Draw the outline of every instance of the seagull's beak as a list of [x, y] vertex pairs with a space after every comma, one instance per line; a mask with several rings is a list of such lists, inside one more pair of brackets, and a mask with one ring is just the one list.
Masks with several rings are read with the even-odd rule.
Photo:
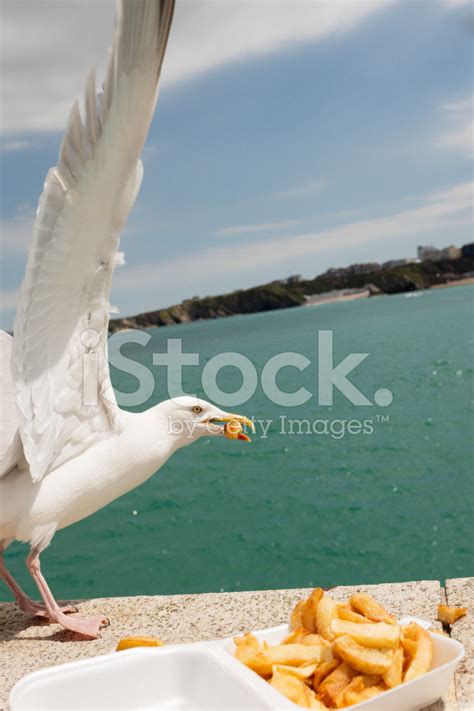
[[242, 426], [246, 426], [253, 432], [255, 432], [255, 427], [254, 422], [245, 416], [235, 414], [227, 413], [224, 415], [215, 417], [211, 417], [208, 421], [209, 424], [219, 426], [219, 423], [224, 423], [223, 427], [219, 428], [222, 434], [223, 434], [229, 439], [239, 439], [244, 441], [251, 442], [251, 438], [242, 431]]

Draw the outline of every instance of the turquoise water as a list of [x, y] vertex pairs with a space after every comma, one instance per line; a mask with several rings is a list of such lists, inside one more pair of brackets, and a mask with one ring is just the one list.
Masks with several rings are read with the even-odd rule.
[[[317, 330], [333, 329], [336, 364], [352, 351], [371, 354], [349, 377], [371, 401], [377, 388], [389, 388], [395, 396], [392, 405], [356, 407], [337, 392], [331, 409], [318, 406], [316, 396], [303, 406], [289, 409], [272, 404], [260, 388], [247, 404], [233, 409], [263, 419], [274, 419], [266, 439], [256, 437], [251, 445], [222, 438], [205, 439], [177, 453], [153, 479], [96, 514], [58, 534], [43, 558], [44, 570], [58, 598], [276, 588], [459, 577], [473, 574], [473, 447], [472, 443], [474, 338], [472, 327], [473, 287], [466, 286], [425, 292], [413, 299], [402, 295], [253, 315], [154, 330], [148, 347], [128, 346], [126, 354], [151, 365], [153, 351], [165, 351], [167, 338], [183, 338], [183, 351], [199, 352], [202, 366], [185, 369], [185, 389], [201, 394], [201, 368], [210, 357], [222, 351], [238, 351], [251, 359], [259, 372], [270, 356], [289, 349], [306, 355], [314, 364], [303, 373], [286, 367], [277, 381], [283, 390], [293, 391], [302, 386], [316, 394]], [[279, 417], [333, 420], [372, 419], [373, 434], [347, 434], [338, 440], [329, 434], [281, 434]], [[8, 550], [11, 569], [31, 593], [33, 587], [24, 570], [25, 547], [15, 544]], [[235, 369], [223, 369], [219, 383], [223, 389], [234, 390], [241, 384]], [[163, 369], [155, 367], [156, 389], [147, 406], [166, 397]], [[134, 378], [115, 371], [114, 382], [121, 390], [137, 387]], [[0, 598], [8, 599], [8, 592], [1, 587]], [[388, 417], [388, 422], [377, 422], [377, 416]]]

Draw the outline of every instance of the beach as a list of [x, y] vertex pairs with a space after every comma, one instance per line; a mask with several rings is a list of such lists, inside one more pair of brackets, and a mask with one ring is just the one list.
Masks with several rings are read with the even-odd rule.
[[[338, 302], [344, 302], [367, 298], [379, 294], [373, 294], [370, 289], [354, 289], [352, 290], [337, 290], [314, 295], [306, 298], [305, 306], [309, 306], [320, 305]], [[431, 289], [439, 289], [451, 287], [465, 286], [474, 285], [474, 277], [468, 277], [452, 280], [446, 283], [433, 285]], [[408, 294], [421, 293], [428, 290], [420, 290], [413, 292], [405, 292]]]

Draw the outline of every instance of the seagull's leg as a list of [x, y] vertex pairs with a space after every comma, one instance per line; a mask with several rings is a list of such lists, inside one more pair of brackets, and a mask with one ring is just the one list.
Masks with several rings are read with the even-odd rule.
[[[26, 613], [35, 616], [46, 616], [46, 607], [30, 599], [26, 593], [22, 589], [8, 570], [5, 565], [3, 557], [3, 552], [0, 548], [0, 575], [11, 590], [15, 598], [15, 601], [20, 608]], [[77, 612], [77, 607], [69, 606], [61, 608], [63, 613], [73, 612]]]
[[43, 607], [29, 598], [21, 588], [5, 566], [2, 552], [0, 552], [0, 575], [11, 590], [15, 598], [15, 601], [22, 610], [27, 613], [35, 616], [39, 610], [44, 609]]
[[100, 626], [107, 626], [109, 622], [106, 617], [101, 616], [90, 618], [83, 618], [75, 615], [71, 617], [66, 616], [55, 600], [49, 587], [41, 572], [39, 556], [41, 551], [32, 549], [27, 559], [27, 566], [36, 584], [45, 604], [47, 616], [51, 622], [55, 622], [61, 625], [66, 629], [80, 634], [90, 638], [96, 638], [100, 637], [99, 630]]

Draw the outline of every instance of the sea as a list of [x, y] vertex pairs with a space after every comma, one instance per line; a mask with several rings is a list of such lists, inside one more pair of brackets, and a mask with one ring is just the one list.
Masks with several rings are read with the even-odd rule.
[[[200, 364], [183, 367], [183, 388], [204, 398], [201, 373], [211, 358], [222, 353], [239, 353], [251, 362], [257, 383], [250, 382], [248, 401], [229, 409], [254, 417], [258, 428], [251, 444], [210, 436], [178, 451], [152, 479], [87, 519], [58, 533], [43, 557], [43, 570], [58, 599], [91, 597], [232, 591], [450, 578], [474, 575], [473, 394], [474, 337], [473, 326], [474, 286], [457, 287], [304, 307], [149, 330], [145, 342], [122, 345], [122, 353], [151, 372], [152, 395], [134, 409], [142, 409], [168, 397], [166, 367], [153, 364], [153, 354], [168, 352], [170, 339], [179, 340], [183, 352], [198, 354]], [[293, 393], [305, 387], [307, 402], [296, 406], [278, 404], [261, 377], [268, 360], [280, 354], [294, 354], [275, 376], [279, 392]], [[13, 544], [6, 555], [11, 569], [26, 589], [37, 597], [24, 567], [25, 545]], [[215, 381], [224, 394], [239, 390], [246, 380], [238, 368], [227, 365], [219, 370]], [[118, 391], [133, 393], [139, 384], [135, 375], [113, 368], [113, 382]], [[324, 375], [338, 381], [332, 388], [332, 405], [327, 404], [328, 390], [320, 387]], [[350, 354], [369, 354], [346, 375], [354, 389], [348, 395], [343, 372], [361, 358]], [[333, 371], [320, 372], [331, 340]], [[362, 394], [365, 404], [353, 404], [354, 394]], [[7, 589], [0, 585], [0, 599], [10, 599]], [[287, 355], [272, 363], [286, 363]]]

